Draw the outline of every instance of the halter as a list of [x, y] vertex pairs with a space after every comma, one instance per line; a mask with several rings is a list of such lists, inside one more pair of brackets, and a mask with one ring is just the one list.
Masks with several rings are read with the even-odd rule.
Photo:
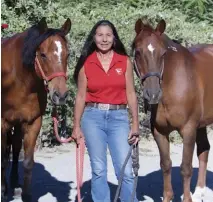
[[51, 80], [56, 77], [64, 77], [67, 81], [67, 77], [66, 73], [62, 72], [55, 72], [48, 76], [46, 76], [37, 57], [37, 56], [36, 54], [35, 61], [35, 70], [38, 76], [45, 81], [46, 81], [47, 84], [50, 80]]

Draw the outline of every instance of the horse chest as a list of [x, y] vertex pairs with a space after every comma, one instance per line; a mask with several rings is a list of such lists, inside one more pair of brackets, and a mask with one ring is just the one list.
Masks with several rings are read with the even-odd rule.
[[[11, 123], [16, 122], [31, 122], [37, 118], [37, 117], [41, 116], [44, 112], [45, 107], [41, 107], [39, 104], [39, 103], [38, 99], [36, 95], [30, 95], [30, 96], [23, 98], [14, 98], [13, 100], [11, 99], [7, 99], [6, 102], [3, 102], [2, 111], [2, 115], [4, 119]], [[3, 104], [6, 103], [8, 104]]]
[[176, 106], [172, 105], [163, 105], [161, 102], [158, 107], [158, 108], [156, 116], [155, 123], [158, 129], [165, 131], [165, 130], [171, 132], [171, 131], [181, 127], [183, 125], [187, 122], [188, 118], [184, 110], [178, 110], [180, 109]]

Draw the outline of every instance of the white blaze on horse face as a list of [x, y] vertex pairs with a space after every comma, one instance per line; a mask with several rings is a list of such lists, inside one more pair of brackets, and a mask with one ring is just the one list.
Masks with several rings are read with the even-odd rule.
[[62, 49], [62, 45], [60, 41], [55, 41], [55, 43], [57, 47], [57, 51], [54, 51], [54, 54], [58, 56], [58, 62], [61, 63], [61, 57]]
[[147, 46], [148, 49], [152, 54], [153, 57], [153, 52], [155, 49], [151, 43]]

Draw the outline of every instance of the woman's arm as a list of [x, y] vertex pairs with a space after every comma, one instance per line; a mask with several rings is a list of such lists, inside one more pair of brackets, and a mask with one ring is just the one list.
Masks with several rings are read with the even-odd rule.
[[126, 76], [125, 74], [126, 80], [126, 90], [128, 106], [129, 106], [131, 114], [132, 114], [132, 128], [131, 132], [133, 133], [137, 133], [139, 132], [139, 128], [138, 111], [138, 103], [136, 94], [135, 89], [134, 82], [133, 71], [133, 67], [131, 62], [129, 58], [127, 59], [127, 63]]
[[86, 97], [87, 81], [84, 69], [84, 66], [80, 71], [78, 77], [78, 88], [76, 97], [75, 101], [74, 112], [74, 126], [72, 136], [76, 141], [78, 144], [79, 139], [84, 136], [83, 135], [80, 128], [80, 123], [82, 115], [84, 110]]
[[84, 70], [84, 66], [80, 71], [78, 77], [78, 82], [77, 84], [78, 88], [76, 97], [75, 101], [74, 112], [74, 127], [80, 127], [80, 123], [81, 117], [82, 116], [85, 105], [86, 96], [87, 82], [86, 76]]

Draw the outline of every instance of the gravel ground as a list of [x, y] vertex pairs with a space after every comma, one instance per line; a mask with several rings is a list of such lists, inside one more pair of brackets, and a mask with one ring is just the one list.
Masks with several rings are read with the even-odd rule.
[[[66, 144], [52, 149], [46, 148], [35, 152], [35, 164], [33, 172], [32, 191], [33, 189], [33, 202], [67, 202], [76, 201], [76, 187], [75, 144]], [[159, 160], [158, 149], [155, 142], [142, 139], [140, 143], [140, 165], [137, 195], [139, 200], [145, 202], [158, 202], [162, 201], [162, 192], [163, 186], [162, 175], [159, 164]], [[182, 144], [171, 144], [171, 157], [173, 165], [172, 170], [172, 182], [175, 195], [173, 202], [177, 202], [181, 201], [182, 191], [182, 179], [180, 173], [180, 167], [182, 156]], [[89, 159], [87, 153], [85, 154], [84, 175], [84, 183], [82, 189], [83, 202], [91, 202], [90, 187], [91, 172]], [[209, 159], [207, 177], [207, 190], [202, 202], [213, 202], [213, 151], [211, 149]], [[109, 154], [108, 157], [108, 179], [113, 199], [117, 183]], [[193, 160], [193, 176], [191, 186], [191, 191], [193, 192], [195, 188], [198, 171], [198, 161], [195, 153]], [[19, 189], [15, 198], [10, 196], [9, 202], [21, 202]], [[213, 131], [209, 136], [211, 146], [213, 147]], [[23, 172], [20, 167], [20, 171], [21, 177]]]

